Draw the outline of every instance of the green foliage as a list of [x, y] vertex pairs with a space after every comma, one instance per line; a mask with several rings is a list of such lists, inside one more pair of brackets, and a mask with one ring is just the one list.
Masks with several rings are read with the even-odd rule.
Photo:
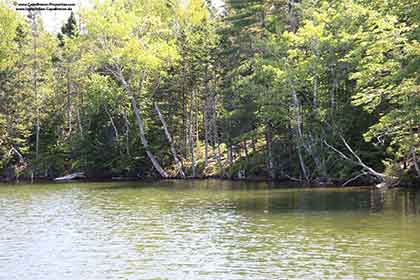
[[[207, 1], [196, 0], [182, 1], [147, 1], [108, 0], [93, 2], [94, 8], [85, 9], [79, 17], [72, 13], [57, 36], [45, 32], [39, 19], [25, 20], [4, 4], [0, 4], [0, 157], [0, 168], [12, 167], [18, 171], [35, 171], [36, 175], [58, 176], [64, 173], [82, 170], [97, 175], [155, 176], [150, 158], [151, 153], [170, 174], [176, 174], [174, 148], [187, 175], [236, 175], [243, 171], [249, 176], [296, 178], [310, 181], [318, 178], [347, 179], [360, 172], [360, 166], [341, 159], [337, 151], [349, 151], [341, 139], [345, 139], [366, 164], [393, 176], [400, 176], [402, 169], [413, 170], [420, 151], [419, 25], [418, 8], [407, 0], [395, 1], [339, 1], [227, 0], [224, 11], [219, 15]], [[144, 128], [140, 131], [132, 100], [136, 101]], [[38, 158], [36, 154], [36, 127], [39, 122], [40, 128]], [[154, 105], [159, 107], [167, 126], [165, 131]], [[16, 153], [9, 153], [13, 147], [21, 153], [26, 162], [24, 167]], [[77, 18], [83, 18], [83, 32], [79, 32]]]

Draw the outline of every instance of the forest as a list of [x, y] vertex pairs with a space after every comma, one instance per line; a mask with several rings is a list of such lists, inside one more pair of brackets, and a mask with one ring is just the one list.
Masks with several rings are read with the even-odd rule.
[[5, 1], [0, 2], [0, 180], [47, 179], [79, 172], [92, 179], [131, 178], [219, 178], [275, 180], [310, 185], [342, 185], [365, 184], [418, 186], [420, 181], [420, 2], [410, 0], [226, 0], [222, 8], [216, 8], [211, 0], [103, 0], [70, 15], [58, 34], [46, 32], [40, 13], [32, 11], [25, 16]]

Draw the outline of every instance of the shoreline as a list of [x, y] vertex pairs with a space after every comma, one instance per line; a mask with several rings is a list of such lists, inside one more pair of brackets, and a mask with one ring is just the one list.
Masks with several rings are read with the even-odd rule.
[[[339, 188], [370, 187], [375, 188], [376, 184], [371, 182], [357, 182], [343, 186], [343, 184], [347, 180], [342, 180], [334, 179], [327, 183], [319, 182], [308, 183], [301, 181], [280, 178], [278, 179], [271, 179], [263, 177], [233, 178], [214, 176], [188, 177], [183, 178], [179, 177], [160, 178], [158, 177], [146, 177], [142, 178], [138, 177], [128, 177], [117, 176], [113, 177], [109, 177], [105, 178], [95, 177], [90, 178], [55, 181], [54, 178], [37, 178], [33, 180], [25, 178], [17, 181], [3, 178], [0, 178], [0, 184], [33, 184], [46, 183], [50, 184], [81, 183], [121, 182], [153, 182], [173, 180], [195, 181], [214, 180], [237, 182], [262, 183], [266, 183], [275, 187], [314, 188]], [[410, 181], [401, 183], [395, 186], [383, 188], [384, 189], [394, 189], [403, 188], [420, 189], [420, 182], [414, 181]]]
[[124, 182], [154, 182], [174, 180], [195, 181], [213, 180], [237, 182], [261, 183], [265, 183], [279, 187], [309, 188], [340, 188], [363, 187], [375, 187], [375, 184], [351, 184], [344, 186], [337, 184], [307, 184], [291, 180], [284, 180], [261, 178], [226, 178], [214, 176], [209, 176], [207, 177], [191, 177], [183, 178], [179, 177], [161, 178], [143, 178], [127, 177], [105, 178], [92, 178], [80, 179], [57, 181], [50, 179], [40, 178], [32, 180], [28, 179], [12, 180], [0, 180], [0, 184], [36, 184], [43, 183], [54, 184], [79, 183]]

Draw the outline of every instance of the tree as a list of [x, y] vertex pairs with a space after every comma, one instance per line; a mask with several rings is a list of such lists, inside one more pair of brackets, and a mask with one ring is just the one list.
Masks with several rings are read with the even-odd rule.
[[104, 72], [112, 76], [126, 92], [130, 101], [139, 131], [139, 136], [146, 153], [155, 168], [162, 178], [168, 177], [150, 149], [149, 144], [146, 138], [144, 121], [142, 117], [141, 110], [136, 99], [135, 91], [141, 92], [147, 89], [146, 84], [166, 62], [176, 58], [176, 51], [170, 27], [170, 10], [163, 1], [155, 1], [151, 3], [127, 3], [123, 1], [114, 1], [112, 2], [96, 3], [95, 10], [88, 12], [86, 16], [87, 28], [90, 39], [95, 42], [93, 50], [98, 63], [98, 67], [102, 67]]

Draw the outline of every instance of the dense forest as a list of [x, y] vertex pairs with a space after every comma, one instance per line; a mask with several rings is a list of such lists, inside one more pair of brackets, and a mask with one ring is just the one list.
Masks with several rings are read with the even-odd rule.
[[215, 8], [210, 0], [106, 0], [94, 2], [92, 6], [70, 16], [57, 35], [46, 32], [38, 12], [19, 14], [12, 5], [0, 2], [0, 176], [3, 180], [52, 178], [76, 172], [83, 172], [90, 178], [133, 177], [137, 178], [210, 177], [286, 180], [315, 185], [334, 184], [379, 183], [383, 185], [418, 184], [420, 176], [420, 27], [420, 3], [412, 0], [352, 0], [344, 1], [322, 0], [226, 0], [222, 9]]

